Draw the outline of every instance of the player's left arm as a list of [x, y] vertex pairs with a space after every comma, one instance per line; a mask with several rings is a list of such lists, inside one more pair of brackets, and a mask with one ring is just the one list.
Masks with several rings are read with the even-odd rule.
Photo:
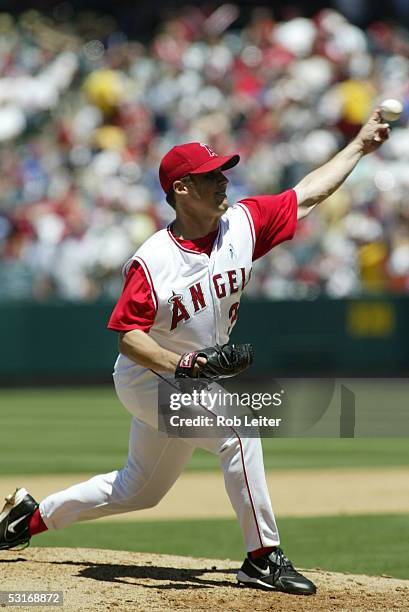
[[389, 124], [382, 121], [380, 109], [376, 108], [367, 122], [363, 126], [356, 137], [343, 149], [329, 161], [303, 178], [294, 188], [297, 195], [298, 206], [297, 219], [301, 219], [308, 215], [315, 206], [326, 199], [340, 187], [364, 155], [377, 150], [389, 137], [390, 129]]

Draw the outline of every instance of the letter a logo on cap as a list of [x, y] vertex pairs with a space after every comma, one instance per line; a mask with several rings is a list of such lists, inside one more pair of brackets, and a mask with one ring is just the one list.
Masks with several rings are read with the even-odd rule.
[[208, 145], [204, 143], [200, 143], [200, 146], [205, 148], [209, 154], [210, 157], [216, 157], [217, 155]]

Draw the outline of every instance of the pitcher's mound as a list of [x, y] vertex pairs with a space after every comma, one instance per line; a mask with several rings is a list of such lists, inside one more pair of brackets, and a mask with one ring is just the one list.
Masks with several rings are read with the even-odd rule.
[[[4, 551], [0, 553], [1, 591], [63, 591], [64, 609], [80, 611], [131, 610], [146, 611], [150, 610], [235, 611], [244, 610], [285, 612], [311, 610], [339, 611], [407, 609], [409, 598], [409, 582], [385, 577], [371, 577], [327, 572], [317, 569], [309, 570], [304, 573], [317, 584], [318, 592], [315, 596], [297, 596], [274, 592], [268, 592], [237, 586], [235, 576], [239, 563], [228, 560], [219, 560], [93, 549], [43, 548], [31, 548], [20, 552]], [[41, 610], [30, 606], [23, 609]]]

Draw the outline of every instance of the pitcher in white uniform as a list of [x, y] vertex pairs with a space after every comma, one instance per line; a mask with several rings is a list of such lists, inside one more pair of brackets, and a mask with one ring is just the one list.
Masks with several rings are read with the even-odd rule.
[[[159, 173], [160, 181], [168, 202], [175, 210], [176, 220], [167, 228], [156, 233], [142, 245], [124, 267], [124, 286], [122, 294], [111, 316], [108, 327], [119, 332], [119, 353], [113, 374], [116, 391], [122, 403], [132, 416], [128, 461], [123, 469], [100, 475], [49, 496], [38, 505], [25, 489], [19, 489], [9, 497], [0, 517], [0, 549], [26, 545], [31, 537], [47, 529], [60, 529], [72, 523], [154, 506], [161, 500], [179, 476], [197, 446], [219, 456], [227, 492], [240, 524], [247, 555], [237, 576], [239, 583], [265, 589], [276, 589], [295, 594], [314, 594], [316, 585], [296, 570], [281, 549], [278, 531], [265, 478], [261, 442], [257, 437], [243, 438], [234, 432], [222, 438], [184, 439], [168, 436], [157, 428], [158, 408], [158, 379], [154, 371], [170, 378], [184, 353], [227, 342], [238, 315], [241, 295], [251, 277], [252, 262], [280, 243], [293, 237], [297, 222], [338, 188], [365, 154], [377, 149], [388, 138], [389, 126], [383, 123], [377, 108], [354, 140], [325, 165], [306, 176], [296, 187], [280, 194], [249, 197], [229, 207], [226, 194], [228, 181], [224, 172], [239, 163], [239, 155], [219, 156], [206, 144], [195, 142], [173, 147], [162, 160]], [[205, 362], [201, 357], [196, 367], [200, 369]]]

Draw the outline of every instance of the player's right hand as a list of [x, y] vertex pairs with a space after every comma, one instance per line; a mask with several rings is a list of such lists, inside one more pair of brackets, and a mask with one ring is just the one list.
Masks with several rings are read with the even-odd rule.
[[362, 127], [355, 139], [355, 140], [360, 146], [364, 155], [372, 152], [378, 149], [389, 137], [390, 131], [390, 127], [389, 123], [383, 122], [380, 106], [374, 109], [374, 110], [370, 118]]

